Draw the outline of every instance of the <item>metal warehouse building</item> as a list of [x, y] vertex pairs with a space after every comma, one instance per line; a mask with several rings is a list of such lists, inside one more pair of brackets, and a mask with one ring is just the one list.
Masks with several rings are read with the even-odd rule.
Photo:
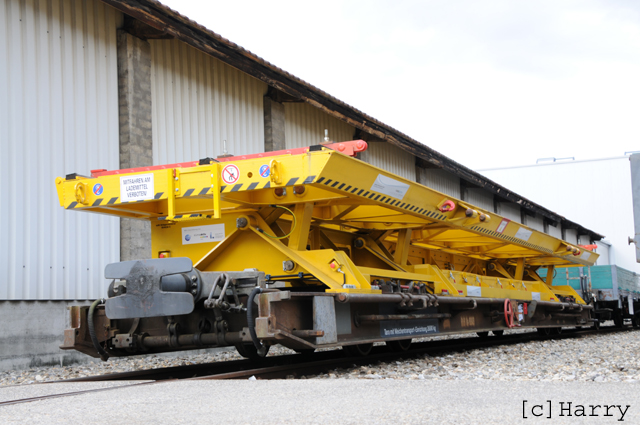
[[[629, 156], [575, 161], [547, 161], [535, 165], [481, 170], [483, 174], [499, 182], [510, 182], [512, 188], [541, 203], [552, 205], [560, 212], [590, 227], [595, 228], [606, 235], [606, 239], [598, 242], [598, 252], [600, 256], [596, 265], [617, 265], [635, 273], [640, 273], [640, 264], [636, 263], [635, 246], [629, 244], [628, 238], [634, 236], [634, 223], [631, 172]], [[565, 190], [549, 190], [560, 181], [564, 179], [568, 180]], [[583, 179], [588, 179], [588, 184], [582, 184]]]
[[0, 320], [4, 326], [0, 338], [0, 368], [15, 368], [48, 363], [66, 363], [78, 359], [58, 349], [65, 324], [65, 306], [106, 296], [107, 283], [102, 275], [106, 264], [128, 259], [150, 257], [149, 228], [143, 222], [64, 211], [59, 205], [54, 186], [54, 178], [72, 173], [87, 175], [94, 169], [118, 169], [192, 160], [222, 155], [224, 140], [229, 153], [238, 155], [320, 144], [326, 128], [334, 142], [364, 138], [371, 146], [359, 159], [573, 243], [602, 239], [601, 235], [523, 197], [469, 169], [282, 70], [155, 1], [143, 0], [0, 0], [0, 150], [0, 303]]
[[[618, 306], [622, 307], [622, 298], [632, 299], [640, 297], [640, 265], [636, 260], [636, 247], [629, 242], [629, 238], [637, 237], [634, 224], [634, 202], [632, 188], [638, 181], [632, 183], [632, 157], [640, 156], [636, 155], [602, 159], [558, 161], [554, 158], [535, 165], [482, 170], [484, 174], [497, 181], [510, 182], [513, 188], [542, 203], [551, 204], [561, 212], [577, 220], [606, 234], [607, 239], [597, 241], [599, 257], [594, 267], [584, 268], [557, 269], [558, 278], [553, 280], [559, 284], [568, 284], [577, 287], [577, 277], [583, 275], [588, 276], [592, 292], [599, 301], [607, 302], [618, 301]], [[566, 181], [563, 190], [550, 190], [560, 181]]]

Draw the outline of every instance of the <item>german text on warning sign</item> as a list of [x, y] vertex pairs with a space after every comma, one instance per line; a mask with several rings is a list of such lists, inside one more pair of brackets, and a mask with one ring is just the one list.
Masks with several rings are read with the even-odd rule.
[[120, 194], [121, 202], [129, 202], [152, 199], [154, 198], [154, 176], [151, 172], [150, 174], [146, 174], [131, 176], [124, 176], [120, 177]]

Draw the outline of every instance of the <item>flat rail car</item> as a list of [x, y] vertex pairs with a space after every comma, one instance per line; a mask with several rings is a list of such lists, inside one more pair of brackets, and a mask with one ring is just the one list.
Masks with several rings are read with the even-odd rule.
[[70, 307], [71, 327], [65, 331], [63, 349], [74, 349], [95, 357], [121, 356], [234, 345], [242, 355], [252, 358], [262, 356], [277, 343], [303, 353], [326, 347], [343, 347], [353, 353], [366, 355], [375, 342], [384, 341], [393, 349], [406, 350], [412, 338], [468, 332], [499, 334], [512, 327], [533, 327], [545, 332], [558, 332], [564, 326], [586, 326], [593, 323], [592, 307], [569, 285], [553, 286], [553, 269], [562, 266], [593, 266], [597, 254], [353, 158], [368, 145], [361, 140], [293, 150], [116, 171], [94, 170], [89, 178], [74, 174], [55, 179], [59, 200], [63, 208], [150, 221], [152, 258], [108, 264], [104, 276], [111, 281], [107, 300], [98, 300], [89, 307]]

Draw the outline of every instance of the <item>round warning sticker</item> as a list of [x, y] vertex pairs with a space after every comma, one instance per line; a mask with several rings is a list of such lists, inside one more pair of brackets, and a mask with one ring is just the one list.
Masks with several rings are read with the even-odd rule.
[[265, 178], [270, 176], [270, 169], [269, 165], [265, 165], [267, 164], [263, 165], [259, 168], [260, 176]]
[[237, 182], [239, 178], [239, 171], [238, 167], [232, 164], [229, 164], [224, 167], [222, 171], [222, 177], [223, 181], [227, 184], [233, 184]]
[[96, 196], [100, 196], [103, 192], [104, 188], [101, 184], [97, 183], [93, 186], [93, 192]]

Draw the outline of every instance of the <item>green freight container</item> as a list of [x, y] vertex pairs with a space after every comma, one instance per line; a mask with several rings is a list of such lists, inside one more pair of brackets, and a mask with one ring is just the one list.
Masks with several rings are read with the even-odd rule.
[[[569, 285], [580, 293], [580, 276], [587, 276], [591, 285], [591, 291], [596, 294], [598, 300], [605, 301], [618, 300], [619, 295], [640, 295], [640, 275], [620, 267], [613, 265], [601, 265], [603, 266], [578, 267], [556, 268], [554, 273], [553, 286]], [[538, 274], [544, 279], [546, 278], [547, 268], [538, 270]]]

